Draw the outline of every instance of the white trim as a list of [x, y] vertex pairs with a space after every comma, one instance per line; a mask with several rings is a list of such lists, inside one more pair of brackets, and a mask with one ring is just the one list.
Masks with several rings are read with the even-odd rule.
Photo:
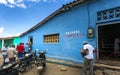
[[4, 46], [4, 39], [2, 39], [2, 49]]
[[96, 26], [101, 26], [114, 24], [120, 23], [120, 21], [116, 21], [114, 22], [108, 22], [104, 23], [96, 24]]

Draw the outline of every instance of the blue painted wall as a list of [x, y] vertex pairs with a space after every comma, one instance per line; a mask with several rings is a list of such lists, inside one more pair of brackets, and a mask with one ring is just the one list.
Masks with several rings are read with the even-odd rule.
[[[96, 38], [97, 32], [96, 26], [97, 12], [99, 11], [108, 9], [113, 8], [119, 6], [120, 6], [120, 0], [98, 0], [90, 2], [88, 6], [89, 6], [87, 11], [87, 4], [89, 3], [85, 3], [80, 5], [76, 5], [76, 6], [71, 8], [68, 10], [57, 15], [48, 21], [43, 25], [31, 32], [21, 37], [21, 42], [25, 42], [24, 43], [28, 42], [28, 38], [29, 36], [33, 36], [33, 50], [37, 49], [42, 50], [48, 49], [47, 54], [48, 58], [49, 57], [60, 59], [66, 60], [74, 62], [79, 63], [83, 61], [82, 56], [80, 54], [80, 47], [81, 49], [83, 45], [82, 44], [83, 41], [87, 41], [91, 44], [96, 48], [97, 46], [97, 36]], [[46, 44], [45, 45], [43, 36], [45, 35], [52, 34], [56, 34], [54, 33], [59, 33], [60, 36], [58, 37], [60, 38], [59, 43], [53, 44]], [[87, 31], [88, 27], [90, 27], [94, 28], [94, 38], [91, 39], [87, 37]], [[88, 10], [89, 12], [89, 16], [91, 17], [88, 17]], [[90, 20], [87, 19], [91, 18], [90, 19]], [[73, 34], [75, 35], [70, 35]]]

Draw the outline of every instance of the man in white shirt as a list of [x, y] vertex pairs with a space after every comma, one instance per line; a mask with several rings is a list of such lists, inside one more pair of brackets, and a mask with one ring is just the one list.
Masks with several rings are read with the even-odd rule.
[[3, 65], [5, 62], [5, 58], [6, 60], [7, 56], [8, 45], [6, 44], [7, 45], [3, 45], [5, 46], [1, 49], [3, 58]]
[[90, 75], [94, 75], [93, 70], [93, 61], [94, 57], [93, 54], [94, 50], [95, 50], [93, 46], [89, 44], [85, 41], [83, 43], [83, 49], [87, 51], [87, 53], [84, 57], [83, 68], [82, 75], [86, 75], [86, 72], [88, 65], [90, 69]]

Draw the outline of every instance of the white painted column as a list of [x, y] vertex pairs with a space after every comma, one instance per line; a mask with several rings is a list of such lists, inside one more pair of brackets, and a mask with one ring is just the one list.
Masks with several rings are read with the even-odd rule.
[[4, 46], [4, 39], [2, 39], [2, 49]]

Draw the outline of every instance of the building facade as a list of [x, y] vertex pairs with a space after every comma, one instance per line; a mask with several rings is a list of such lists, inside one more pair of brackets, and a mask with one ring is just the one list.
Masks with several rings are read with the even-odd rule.
[[15, 36], [13, 37], [8, 37], [0, 38], [0, 49], [2, 49], [2, 47], [6, 44], [8, 44], [8, 47], [11, 47], [13, 45], [17, 46], [20, 42], [20, 38], [17, 36], [18, 37]]
[[[120, 0], [77, 0], [65, 5], [46, 18], [42, 21], [29, 30], [22, 34], [20, 35], [21, 42], [27, 43], [25, 42], [31, 42], [32, 46], [32, 50], [39, 49], [39, 50], [43, 50], [48, 49], [47, 53], [47, 57], [48, 57], [65, 60], [74, 62], [79, 63], [83, 61], [83, 59], [81, 55], [80, 54], [80, 50], [83, 46], [83, 41], [88, 41], [88, 43], [92, 44], [97, 50], [101, 52], [103, 51], [104, 53], [100, 53], [108, 56], [110, 56], [105, 54], [105, 53], [109, 54], [111, 54], [107, 52], [112, 52], [111, 55], [114, 51], [114, 39], [119, 36], [120, 32], [119, 30], [120, 28], [120, 24], [119, 26], [120, 20]], [[99, 55], [101, 54], [96, 54]]]

